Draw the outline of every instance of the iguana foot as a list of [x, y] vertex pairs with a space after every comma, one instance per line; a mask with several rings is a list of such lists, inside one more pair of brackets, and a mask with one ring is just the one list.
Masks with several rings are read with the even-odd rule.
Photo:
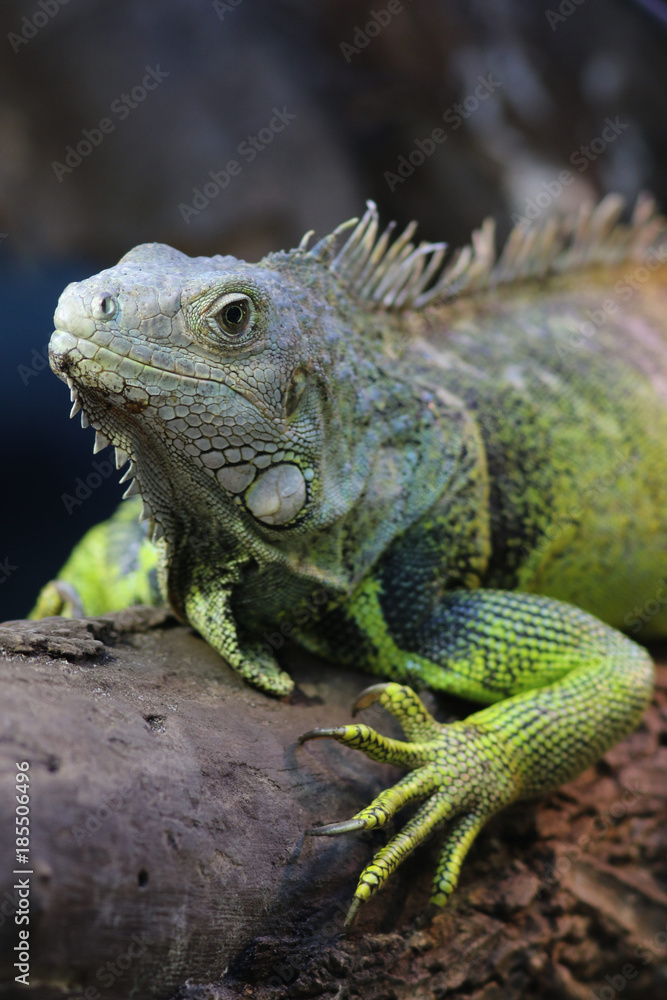
[[237, 674], [253, 687], [271, 696], [280, 697], [288, 696], [294, 690], [294, 682], [288, 673], [281, 669], [273, 655], [259, 642], [244, 642], [240, 649], [240, 655], [232, 661], [233, 668]]
[[515, 778], [516, 762], [512, 760], [511, 750], [497, 733], [469, 722], [439, 723], [430, 715], [419, 698], [410, 688], [394, 683], [373, 685], [362, 693], [354, 706], [353, 712], [377, 702], [399, 721], [408, 739], [404, 742], [385, 737], [363, 724], [313, 730], [303, 735], [298, 742], [321, 738], [331, 738], [365, 753], [372, 759], [406, 768], [410, 772], [349, 820], [309, 830], [308, 834], [329, 836], [382, 826], [401, 808], [413, 801], [426, 800], [414, 816], [375, 856], [362, 872], [345, 924], [346, 928], [351, 925], [361, 904], [368, 900], [415, 848], [426, 840], [436, 828], [449, 821], [451, 825], [441, 853], [432, 888], [431, 902], [442, 907], [456, 887], [462, 863], [477, 833], [490, 817], [516, 797], [518, 784]]

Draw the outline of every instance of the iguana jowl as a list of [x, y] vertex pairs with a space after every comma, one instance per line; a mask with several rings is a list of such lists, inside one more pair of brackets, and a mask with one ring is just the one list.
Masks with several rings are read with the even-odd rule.
[[[51, 366], [72, 389], [73, 409], [97, 429], [96, 449], [114, 443], [119, 466], [131, 458], [129, 495], [138, 492], [155, 531], [163, 596], [248, 682], [270, 694], [285, 695], [293, 685], [261, 637], [281, 627], [307, 648], [388, 679], [362, 696], [360, 706], [378, 701], [401, 721], [407, 741], [388, 740], [361, 723], [316, 732], [408, 769], [407, 775], [351, 820], [316, 830], [328, 834], [379, 826], [409, 801], [425, 800], [413, 818], [373, 859], [361, 875], [351, 915], [435, 826], [447, 821], [447, 832], [432, 896], [441, 905], [455, 888], [462, 859], [485, 820], [510, 801], [552, 789], [584, 769], [637, 724], [652, 690], [652, 663], [646, 652], [620, 633], [638, 596], [652, 597], [667, 560], [667, 259], [664, 224], [646, 198], [639, 199], [630, 225], [619, 224], [622, 201], [611, 195], [573, 220], [552, 219], [528, 231], [514, 230], [497, 261], [489, 222], [443, 271], [444, 245], [412, 244], [413, 227], [394, 240], [391, 226], [379, 237], [376, 207], [308, 249], [309, 233], [298, 248], [249, 264], [231, 257], [193, 258], [160, 243], [135, 247], [117, 265], [63, 291], [50, 346]], [[86, 612], [95, 613], [132, 598], [91, 555], [129, 515], [122, 513], [91, 537], [61, 576], [79, 589]], [[401, 681], [455, 693], [488, 706], [463, 721], [441, 726], [429, 715], [412, 689]], [[648, 624], [643, 635], [667, 636], [665, 609]], [[317, 614], [298, 611], [315, 590], [327, 595]], [[156, 552], [147, 540], [141, 550], [143, 580]], [[47, 590], [37, 608], [49, 610]]]

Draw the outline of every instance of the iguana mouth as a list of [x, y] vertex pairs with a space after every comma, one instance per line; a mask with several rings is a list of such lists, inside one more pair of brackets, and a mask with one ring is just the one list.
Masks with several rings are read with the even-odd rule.
[[[183, 365], [183, 359], [176, 357], [170, 367], [155, 362], [156, 351], [152, 351], [150, 360], [131, 356], [122, 354], [111, 347], [96, 340], [94, 335], [90, 337], [80, 336], [61, 329], [54, 329], [49, 344], [49, 356], [52, 369], [58, 376], [69, 375], [68, 368], [82, 360], [97, 363], [106, 376], [107, 383], [115, 377], [124, 381], [128, 376], [115, 375], [115, 368], [124, 363], [136, 366], [137, 374], [149, 370], [164, 373], [180, 380], [189, 380], [202, 384], [210, 383], [225, 386], [251, 404], [267, 419], [271, 419], [271, 415], [261, 398], [249, 386], [230, 379], [216, 369], [219, 376], [199, 374], [195, 371], [177, 371], [176, 366], [180, 360]], [[95, 354], [91, 358], [81, 350], [81, 345], [92, 344], [95, 348]], [[137, 406], [137, 400], [128, 401], [128, 408], [132, 412], [141, 412], [136, 408], [132, 411], [132, 406]], [[105, 354], [114, 359], [115, 365], [104, 365]], [[67, 343], [61, 346], [54, 342], [55, 338], [68, 339]], [[80, 358], [71, 358], [73, 351], [79, 351]], [[207, 363], [202, 359], [198, 364], [208, 367]], [[136, 351], [141, 345], [133, 345]], [[69, 366], [64, 363], [70, 358]]]
[[[130, 353], [126, 355], [95, 339], [95, 335], [88, 337], [73, 334], [67, 330], [55, 329], [52, 334], [49, 345], [49, 353], [51, 358], [60, 358], [64, 359], [71, 355], [73, 351], [78, 350], [82, 359], [93, 361], [95, 356], [89, 356], [80, 349], [82, 344], [92, 344], [95, 348], [95, 354], [99, 354], [103, 357], [108, 354], [119, 363], [126, 362], [137, 366], [139, 370], [148, 369], [167, 373], [182, 379], [189, 379], [199, 382], [218, 382], [227, 383], [208, 375], [198, 374], [194, 371], [190, 372], [180, 372], [176, 370], [175, 365], [181, 359], [177, 358], [169, 365], [156, 363], [155, 358], [157, 351], [151, 351], [151, 358], [132, 356], [131, 351], [139, 349], [142, 345], [138, 343], [131, 346]], [[61, 347], [54, 345], [54, 338], [69, 338], [70, 343]], [[202, 360], [201, 365], [207, 364]]]
[[[237, 447], [231, 433], [232, 444], [221, 441], [220, 450], [203, 451], [196, 460], [233, 498], [243, 498], [244, 505], [256, 520], [268, 526], [279, 527], [290, 523], [307, 507], [313, 473], [309, 466], [302, 470], [297, 455], [266, 440], [264, 449], [248, 445]], [[150, 397], [143, 389], [127, 385], [127, 378], [104, 366], [100, 352], [107, 352], [122, 363], [127, 362], [138, 368], [164, 371], [178, 379], [204, 382], [213, 380], [179, 373], [121, 355], [107, 347], [96, 346], [95, 356], [89, 359], [80, 349], [81, 344], [91, 343], [91, 339], [56, 330], [52, 336], [49, 348], [51, 367], [68, 385], [72, 402], [71, 418], [80, 412], [82, 427], [92, 426], [96, 430], [94, 454], [111, 444], [115, 447], [117, 469], [130, 461], [130, 453], [118, 444], [112, 429], [93, 418], [85, 404], [86, 391], [116, 393], [122, 401], [118, 407], [136, 417], [148, 408]], [[131, 480], [123, 499], [140, 494], [144, 505], [142, 516], [155, 521], [155, 517], [142, 492], [134, 458], [120, 482]], [[82, 378], [73, 377], [73, 371], [86, 362], [100, 370], [95, 373], [95, 385], [87, 385]], [[257, 400], [250, 390], [220, 382], [252, 404]], [[155, 524], [154, 541], [164, 535], [160, 525]], [[80, 357], [73, 356], [78, 348]]]

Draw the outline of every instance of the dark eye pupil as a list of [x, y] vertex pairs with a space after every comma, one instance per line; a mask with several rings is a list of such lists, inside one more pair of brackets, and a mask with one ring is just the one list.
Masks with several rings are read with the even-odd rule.
[[224, 321], [231, 326], [237, 326], [244, 320], [245, 312], [241, 306], [237, 304], [232, 304], [224, 312]]
[[250, 301], [244, 296], [238, 295], [230, 298], [228, 302], [222, 304], [218, 311], [213, 314], [211, 318], [221, 333], [226, 334], [239, 344], [242, 339], [242, 335], [250, 323], [252, 315], [252, 309]]

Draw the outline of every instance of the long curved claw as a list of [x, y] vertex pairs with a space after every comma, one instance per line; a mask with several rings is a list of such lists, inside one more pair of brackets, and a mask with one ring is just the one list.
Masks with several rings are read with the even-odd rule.
[[305, 733], [298, 737], [297, 743], [302, 746], [305, 742], [318, 739], [331, 738], [337, 739], [345, 737], [345, 726], [330, 728], [315, 728]]
[[411, 688], [392, 682], [372, 685], [361, 692], [353, 704], [352, 711], [353, 717], [359, 711], [372, 705], [378, 703], [398, 721], [410, 741], [425, 742], [437, 738], [441, 726], [429, 713], [418, 696]]
[[352, 712], [353, 718], [362, 709], [366, 708], [378, 701], [390, 685], [389, 683], [379, 683], [369, 686], [361, 691], [355, 700], [352, 706]]
[[354, 897], [349, 907], [344, 922], [344, 930], [349, 931], [356, 919], [357, 914], [363, 902], [359, 897]]
[[365, 822], [362, 818], [353, 818], [349, 820], [337, 823], [333, 823], [309, 829], [305, 831], [307, 835], [320, 836], [334, 836], [339, 834], [351, 832], [363, 829], [367, 826]]

